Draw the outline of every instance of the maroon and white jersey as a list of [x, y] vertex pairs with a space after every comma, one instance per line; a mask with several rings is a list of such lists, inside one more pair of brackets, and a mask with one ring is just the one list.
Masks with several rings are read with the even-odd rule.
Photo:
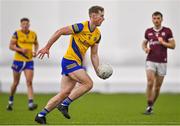
[[157, 30], [154, 28], [150, 28], [146, 30], [145, 35], [145, 39], [148, 43], [150, 48], [151, 49], [149, 54], [147, 55], [147, 59], [145, 60], [150, 61], [151, 61], [159, 63], [167, 63], [167, 48], [160, 44], [159, 40], [158, 42], [158, 37], [162, 37], [165, 42], [169, 42], [169, 40], [173, 39], [173, 35], [171, 29], [166, 27], [162, 27], [158, 30]]

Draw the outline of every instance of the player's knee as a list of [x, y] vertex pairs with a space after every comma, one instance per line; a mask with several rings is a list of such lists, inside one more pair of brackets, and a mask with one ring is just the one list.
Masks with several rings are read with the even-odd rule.
[[70, 95], [71, 91], [62, 91], [61, 94], [63, 97], [68, 97]]
[[150, 77], [147, 78], [148, 83], [153, 83], [154, 82], [154, 78]]
[[93, 88], [93, 81], [92, 80], [88, 80], [86, 84], [87, 89], [89, 90]]
[[152, 87], [154, 82], [155, 81], [151, 78], [148, 78], [147, 82], [148, 80], [148, 87]]
[[13, 82], [13, 86], [17, 86], [19, 83], [18, 79], [17, 81], [15, 81]]
[[32, 80], [26, 80], [27, 86], [32, 86]]

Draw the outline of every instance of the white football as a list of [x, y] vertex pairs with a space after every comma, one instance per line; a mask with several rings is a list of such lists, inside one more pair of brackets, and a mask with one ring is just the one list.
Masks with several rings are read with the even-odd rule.
[[108, 78], [112, 75], [113, 71], [113, 67], [112, 69], [111, 65], [107, 64], [102, 64], [98, 66], [98, 76], [102, 79], [106, 79]]

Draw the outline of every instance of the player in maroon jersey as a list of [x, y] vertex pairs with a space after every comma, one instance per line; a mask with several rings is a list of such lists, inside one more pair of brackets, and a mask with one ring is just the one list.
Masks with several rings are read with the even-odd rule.
[[154, 108], [152, 108], [155, 102], [159, 95], [160, 89], [164, 79], [165, 74], [166, 76], [167, 62], [167, 49], [175, 49], [175, 40], [173, 39], [173, 35], [171, 29], [163, 26], [161, 25], [163, 20], [163, 15], [159, 12], [157, 11], [152, 14], [152, 21], [155, 27], [149, 28], [145, 31], [145, 39], [142, 44], [142, 47], [144, 51], [147, 55], [146, 64], [147, 86], [147, 92], [146, 90], [147, 100], [147, 108], [145, 112], [145, 114], [151, 114], [153, 109]]

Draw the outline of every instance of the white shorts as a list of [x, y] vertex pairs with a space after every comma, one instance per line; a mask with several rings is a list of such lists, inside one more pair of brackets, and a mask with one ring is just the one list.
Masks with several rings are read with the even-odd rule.
[[152, 70], [160, 76], [165, 76], [167, 71], [167, 63], [159, 63], [150, 61], [146, 61], [146, 70]]

